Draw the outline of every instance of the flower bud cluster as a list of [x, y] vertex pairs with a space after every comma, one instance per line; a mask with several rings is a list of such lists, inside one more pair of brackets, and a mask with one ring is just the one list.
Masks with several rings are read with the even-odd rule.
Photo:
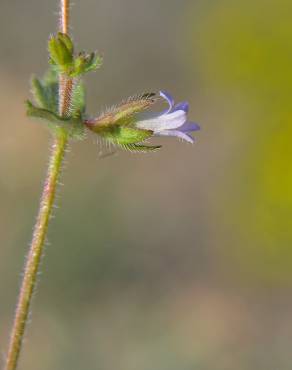
[[93, 71], [101, 67], [102, 63], [102, 57], [94, 52], [88, 54], [84, 52], [79, 52], [75, 57], [74, 52], [74, 47], [73, 43], [71, 39], [68, 35], [59, 32], [56, 36], [52, 36], [49, 41], [48, 46], [50, 57], [50, 63], [57, 68], [60, 72], [65, 74], [69, 77], [76, 77], [81, 76], [88, 72]]

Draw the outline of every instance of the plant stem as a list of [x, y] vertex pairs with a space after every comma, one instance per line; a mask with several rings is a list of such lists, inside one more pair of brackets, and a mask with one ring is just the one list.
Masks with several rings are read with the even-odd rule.
[[[73, 86], [73, 79], [66, 76], [66, 75], [62, 74], [59, 77], [59, 116], [67, 116], [69, 112], [72, 92]], [[60, 0], [60, 23], [59, 27], [61, 32], [65, 34], [69, 33], [68, 32], [69, 18], [69, 6], [70, 8], [69, 1], [71, 0]]]
[[14, 321], [6, 364], [5, 370], [12, 370], [16, 369], [30, 308], [33, 294], [35, 287], [41, 259], [51, 213], [54, 201], [57, 184], [67, 143], [67, 138], [66, 134], [61, 134], [54, 139], [48, 171], [41, 199], [39, 212], [35, 226], [31, 245], [25, 267]]
[[[42, 194], [38, 216], [34, 229], [33, 236], [25, 266], [13, 325], [10, 340], [6, 361], [5, 370], [15, 370], [17, 367], [29, 314], [33, 295], [35, 288], [47, 233], [48, 226], [54, 202], [56, 190], [68, 141], [68, 134], [64, 131], [58, 131], [54, 136], [48, 170]], [[61, 75], [59, 81], [59, 114], [66, 117], [70, 106], [73, 84], [72, 80], [66, 77]], [[68, 33], [69, 15], [69, 0], [61, 0], [60, 19], [60, 31], [64, 33]]]
[[59, 24], [60, 32], [66, 34], [68, 33], [69, 17], [69, 13], [70, 3], [69, 5], [70, 0], [60, 0], [60, 26]]

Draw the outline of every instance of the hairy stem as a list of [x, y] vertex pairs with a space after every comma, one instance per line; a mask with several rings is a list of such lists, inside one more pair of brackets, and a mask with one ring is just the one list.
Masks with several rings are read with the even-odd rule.
[[[68, 134], [64, 131], [60, 131], [55, 134], [52, 146], [48, 170], [41, 199], [39, 211], [28, 256], [26, 262], [17, 305], [15, 317], [11, 333], [10, 341], [6, 361], [5, 370], [15, 370], [17, 367], [29, 314], [33, 295], [35, 288], [48, 227], [49, 222], [55, 197], [56, 190], [68, 141]], [[66, 117], [69, 113], [73, 84], [72, 80], [61, 74], [59, 81], [59, 114]], [[69, 15], [69, 0], [61, 0], [60, 17], [60, 31], [64, 33], [68, 33]]]
[[28, 318], [32, 298], [35, 287], [41, 259], [51, 213], [54, 201], [57, 184], [67, 143], [67, 138], [66, 134], [60, 134], [54, 140], [52, 147], [51, 156], [46, 179], [41, 199], [39, 212], [35, 226], [32, 241], [26, 263], [25, 267], [14, 321], [6, 364], [5, 370], [12, 370], [16, 369], [21, 348], [26, 325]]
[[[71, 99], [73, 86], [73, 79], [68, 77], [62, 73], [59, 78], [59, 116], [68, 116], [70, 108]], [[59, 27], [61, 32], [68, 35], [69, 15], [69, 0], [60, 0], [60, 23]]]

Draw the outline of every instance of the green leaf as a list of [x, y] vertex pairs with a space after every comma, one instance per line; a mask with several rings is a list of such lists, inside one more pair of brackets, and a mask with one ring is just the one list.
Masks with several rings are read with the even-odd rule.
[[33, 92], [34, 99], [38, 106], [45, 109], [48, 109], [48, 99], [46, 90], [42, 83], [34, 76], [33, 76], [31, 80], [32, 94]]
[[46, 109], [39, 108], [35, 106], [27, 99], [26, 104], [27, 111], [26, 109], [27, 116], [37, 118], [44, 120], [48, 123], [48, 127], [55, 132], [59, 130], [65, 130], [68, 134], [70, 138], [75, 139], [83, 139], [85, 136], [85, 127], [81, 119], [73, 118], [63, 118], [52, 112]]
[[43, 119], [47, 121], [56, 123], [60, 125], [61, 125], [65, 122], [71, 120], [69, 119], [65, 119], [59, 116], [53, 112], [46, 109], [37, 107], [34, 105], [28, 100], [26, 102], [26, 114], [30, 117], [38, 118]]
[[59, 74], [58, 70], [56, 66], [51, 65], [47, 71], [46, 72], [43, 78], [43, 82], [45, 85], [52, 84], [58, 84], [59, 78]]
[[43, 108], [54, 112], [57, 113], [58, 89], [58, 85], [53, 83], [45, 83], [39, 80], [35, 77], [33, 77], [31, 81], [32, 91], [36, 104], [41, 108]]
[[36, 104], [41, 108], [46, 109], [53, 112], [57, 114], [58, 112], [58, 78], [56, 72], [50, 68], [50, 70], [46, 74], [42, 81], [38, 79], [34, 76], [32, 77], [31, 82], [32, 91]]

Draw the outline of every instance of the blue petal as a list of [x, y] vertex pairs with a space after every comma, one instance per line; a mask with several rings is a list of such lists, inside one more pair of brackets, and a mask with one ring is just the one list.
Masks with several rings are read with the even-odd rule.
[[196, 131], [200, 130], [200, 126], [196, 123], [191, 122], [187, 122], [183, 124], [179, 129], [180, 131], [185, 132], [189, 132]]
[[163, 114], [159, 116], [147, 118], [146, 114], [145, 116], [144, 114], [144, 119], [137, 122], [136, 125], [138, 128], [151, 130], [155, 132], [166, 130], [181, 128], [185, 123], [187, 118], [185, 112], [181, 110], [177, 111], [175, 111], [167, 114]]
[[176, 106], [175, 104], [174, 111], [178, 110], [182, 110], [186, 112], [184, 113], [188, 113], [189, 109], [189, 103], [187, 102], [180, 102], [182, 103], [178, 103]]
[[160, 93], [159, 93], [161, 97], [162, 97], [168, 102], [169, 106], [168, 110], [165, 110], [167, 111], [163, 113], [168, 113], [173, 109], [174, 103], [174, 99], [168, 92], [164, 91], [160, 91]]
[[168, 136], [177, 137], [190, 143], [194, 143], [194, 138], [186, 133], [176, 130], [165, 130], [154, 134], [154, 136]]

